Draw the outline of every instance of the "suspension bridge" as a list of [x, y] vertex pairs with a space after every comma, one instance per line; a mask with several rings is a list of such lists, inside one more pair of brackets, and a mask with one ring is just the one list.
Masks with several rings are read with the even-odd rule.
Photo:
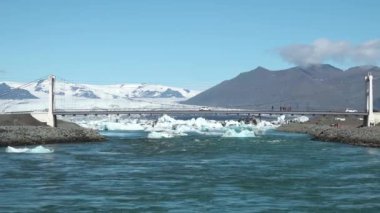
[[[174, 104], [172, 107], [162, 108], [122, 109], [93, 108], [89, 109], [77, 108], [66, 109], [63, 107], [57, 108], [56, 106], [57, 98], [56, 100], [57, 92], [55, 91], [56, 77], [52, 75], [48, 77], [48, 84], [45, 92], [49, 95], [46, 99], [47, 104], [48, 102], [47, 112], [35, 111], [8, 111], [7, 114], [22, 114], [29, 113], [39, 120], [47, 123], [49, 126], [56, 127], [57, 120], [57, 116], [72, 116], [83, 115], [83, 116], [94, 115], [161, 115], [165, 114], [170, 115], [186, 115], [192, 117], [196, 117], [210, 115], [216, 116], [221, 115], [242, 115], [253, 116], [276, 115], [300, 115], [311, 116], [320, 115], [343, 116], [363, 116], [363, 125], [368, 126], [374, 126], [375, 124], [380, 122], [380, 113], [373, 113], [373, 77], [371, 73], [368, 73], [365, 78], [366, 86], [365, 101], [366, 99], [366, 111], [358, 112], [359, 111], [351, 112], [344, 111], [308, 110], [301, 110], [297, 111], [283, 110], [278, 111], [271, 109], [273, 110], [227, 109], [222, 108], [208, 109], [201, 109], [197, 107], [189, 108], [180, 108]], [[18, 87], [21, 88], [30, 83]], [[105, 101], [100, 99], [94, 101]]]

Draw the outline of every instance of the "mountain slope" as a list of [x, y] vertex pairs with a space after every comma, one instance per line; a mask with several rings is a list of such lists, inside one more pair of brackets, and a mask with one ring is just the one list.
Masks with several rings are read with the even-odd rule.
[[23, 89], [16, 88], [12, 88], [8, 85], [5, 83], [0, 83], [0, 99], [36, 99], [37, 97], [33, 95], [28, 91]]
[[[364, 76], [370, 71], [374, 76], [374, 91], [380, 91], [380, 81], [377, 80], [380, 75], [380, 68], [376, 67], [354, 67], [344, 71], [327, 64], [313, 65], [303, 67], [295, 67], [283, 70], [273, 71], [260, 67], [248, 72], [242, 73], [230, 80], [225, 81], [183, 102], [187, 104], [227, 107], [265, 109], [271, 109], [272, 105], [277, 111], [280, 106], [292, 107], [295, 110], [341, 110], [347, 108], [352, 108], [364, 110], [365, 88]], [[380, 102], [380, 94], [374, 92], [376, 103]]]

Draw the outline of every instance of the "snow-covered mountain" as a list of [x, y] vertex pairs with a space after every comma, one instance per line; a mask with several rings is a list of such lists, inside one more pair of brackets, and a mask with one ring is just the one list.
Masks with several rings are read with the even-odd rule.
[[[95, 99], [104, 98], [112, 98], [116, 99], [121, 98], [183, 98], [187, 99], [199, 93], [200, 92], [181, 88], [160, 85], [146, 84], [125, 84], [103, 85], [81, 84], [68, 83], [64, 82], [57, 81], [55, 85], [55, 92], [57, 96], [61, 96], [91, 98]], [[48, 88], [49, 84], [48, 80], [42, 80], [32, 84], [24, 89], [29, 91], [32, 94], [37, 97], [45, 96], [48, 92]], [[23, 85], [23, 83], [11, 82], [6, 82], [4, 83], [14, 88]]]
[[[185, 105], [176, 103], [190, 98], [200, 92], [192, 90], [161, 85], [145, 84], [124, 84], [104, 85], [82, 84], [67, 83], [60, 81], [56, 81], [55, 87], [56, 103], [57, 108], [66, 109], [71, 109], [75, 108], [80, 109], [109, 108], [155, 108], [176, 107], [188, 107]], [[46, 109], [49, 90], [49, 84], [48, 80], [42, 80], [37, 82], [28, 84], [26, 87], [24, 83], [14, 82], [3, 82], [2, 86], [13, 89], [14, 93], [13, 95], [19, 98], [12, 98], [12, 94], [8, 94], [7, 98], [0, 100], [0, 111], [40, 110]], [[21, 92], [30, 94], [30, 96], [20, 96], [17, 92]], [[35, 99], [27, 98], [29, 97], [36, 97]]]

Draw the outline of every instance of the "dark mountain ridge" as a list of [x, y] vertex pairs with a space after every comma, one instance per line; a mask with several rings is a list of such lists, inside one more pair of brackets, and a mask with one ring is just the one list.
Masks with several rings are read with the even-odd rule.
[[0, 83], [0, 99], [12, 99], [16, 100], [25, 99], [37, 99], [37, 97], [33, 95], [28, 91], [24, 89], [16, 88], [11, 88], [10, 86], [5, 83]]
[[189, 104], [211, 106], [240, 108], [263, 109], [271, 109], [272, 105], [276, 111], [282, 106], [289, 107], [295, 110], [343, 110], [346, 108], [352, 108], [360, 110], [365, 110], [365, 84], [364, 77], [370, 71], [374, 76], [374, 93], [375, 107], [380, 108], [380, 88], [380, 68], [375, 66], [361, 66], [349, 68], [345, 71], [328, 64], [319, 64], [315, 65], [300, 66], [289, 68], [284, 70], [272, 71], [262, 67], [257, 67], [256, 69], [242, 73], [232, 79], [224, 81], [217, 85], [182, 103]]

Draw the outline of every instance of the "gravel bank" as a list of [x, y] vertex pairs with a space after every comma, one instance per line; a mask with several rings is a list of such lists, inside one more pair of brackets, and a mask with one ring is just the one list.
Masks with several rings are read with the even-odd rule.
[[73, 123], [58, 121], [58, 128], [53, 128], [48, 126], [44, 123], [39, 122], [29, 115], [0, 115], [0, 146], [8, 146], [31, 145], [36, 145], [58, 143], [77, 143], [90, 142], [103, 141], [106, 139], [94, 130], [83, 128]]
[[348, 125], [339, 128], [328, 126], [330, 125], [308, 123], [304, 124], [291, 123], [289, 124], [283, 125], [277, 129], [279, 131], [301, 133], [304, 133], [313, 136], [313, 139], [321, 141], [335, 142], [348, 144], [361, 146], [374, 147], [380, 147], [380, 127], [360, 127], [360, 128]]

